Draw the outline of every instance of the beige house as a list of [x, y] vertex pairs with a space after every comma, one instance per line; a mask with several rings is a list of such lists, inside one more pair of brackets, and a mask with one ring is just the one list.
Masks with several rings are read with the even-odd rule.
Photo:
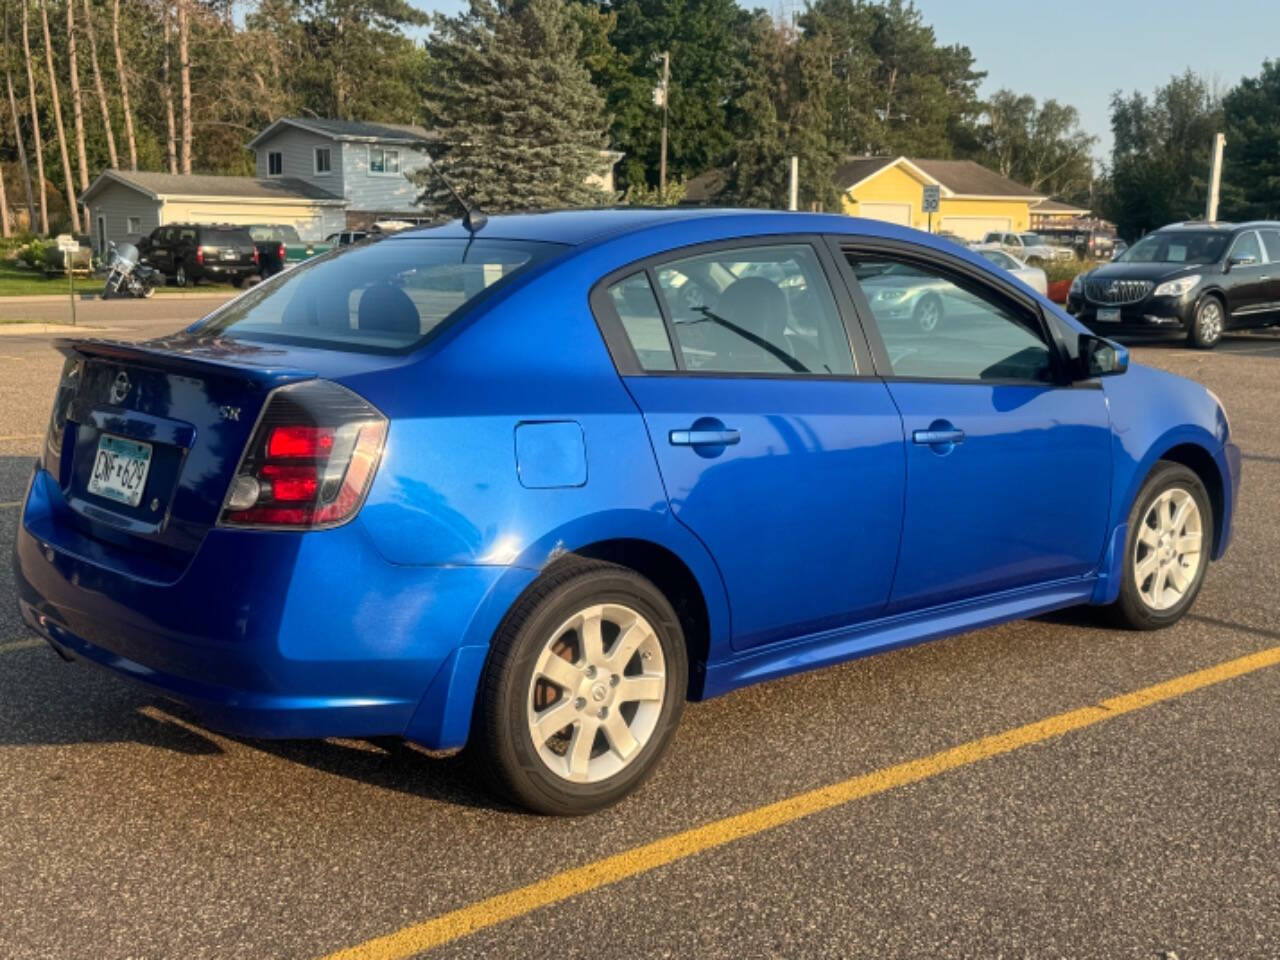
[[264, 223], [293, 225], [304, 240], [319, 240], [346, 227], [345, 199], [296, 178], [264, 178], [194, 175], [106, 170], [100, 175], [81, 198], [90, 211], [90, 233], [94, 249], [102, 253], [110, 241], [135, 240], [163, 224], [188, 222], [249, 224]]

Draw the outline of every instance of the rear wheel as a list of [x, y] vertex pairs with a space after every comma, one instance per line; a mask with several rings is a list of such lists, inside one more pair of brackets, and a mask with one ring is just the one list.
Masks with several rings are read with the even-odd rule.
[[1212, 349], [1220, 340], [1225, 326], [1225, 313], [1222, 302], [1215, 295], [1205, 295], [1197, 306], [1188, 338], [1191, 345], [1201, 349]]
[[1197, 474], [1181, 464], [1161, 460], [1145, 482], [1129, 514], [1121, 592], [1110, 610], [1117, 624], [1135, 629], [1157, 629], [1175, 624], [1192, 605], [1203, 583], [1214, 533], [1212, 511], [1207, 491]]
[[176, 268], [174, 279], [175, 284], [180, 287], [186, 287], [190, 285], [188, 275], [183, 264], [179, 263]]
[[653, 584], [633, 571], [608, 564], [585, 562], [564, 567], [544, 577], [518, 604], [495, 636], [480, 688], [470, 751], [493, 788], [513, 801], [542, 814], [581, 815], [612, 804], [636, 788], [651, 773], [673, 733], [683, 707], [687, 678], [686, 652], [678, 619], [668, 600]]

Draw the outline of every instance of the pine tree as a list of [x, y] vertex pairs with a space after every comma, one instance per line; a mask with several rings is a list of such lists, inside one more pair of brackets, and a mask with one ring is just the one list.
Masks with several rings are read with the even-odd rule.
[[747, 32], [740, 76], [730, 110], [730, 121], [735, 143], [724, 200], [744, 207], [785, 208], [789, 197], [790, 156], [799, 158], [799, 208], [840, 209], [833, 183], [836, 154], [828, 141], [830, 88], [829, 47], [825, 37], [806, 37], [775, 23], [764, 13], [755, 14]]
[[[588, 179], [606, 172], [603, 101], [578, 57], [581, 34], [563, 0], [471, 0], [469, 10], [455, 17], [438, 15], [428, 42], [429, 69], [427, 106], [431, 129], [440, 137], [437, 166], [469, 202], [489, 212], [590, 205], [613, 199]], [[414, 179], [424, 190], [420, 201], [435, 213], [458, 212], [445, 187], [429, 170], [421, 170]]]

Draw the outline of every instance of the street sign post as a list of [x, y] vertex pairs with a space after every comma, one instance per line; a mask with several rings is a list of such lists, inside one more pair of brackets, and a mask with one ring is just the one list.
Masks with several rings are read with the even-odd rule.
[[80, 251], [80, 245], [74, 237], [68, 234], [61, 234], [56, 238], [57, 248], [63, 254], [64, 264], [69, 280], [69, 289], [71, 312], [71, 324], [76, 326], [76, 310], [74, 284], [74, 256]]
[[923, 188], [922, 207], [922, 211], [928, 215], [928, 231], [932, 233], [932, 216], [940, 210], [940, 186], [936, 185], [925, 185]]

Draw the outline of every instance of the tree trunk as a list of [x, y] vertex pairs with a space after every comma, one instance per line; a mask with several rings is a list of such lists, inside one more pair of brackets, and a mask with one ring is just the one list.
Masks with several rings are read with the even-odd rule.
[[49, 233], [47, 189], [44, 173], [43, 156], [43, 145], [40, 133], [38, 106], [29, 38], [29, 21], [27, 0], [22, 0], [22, 37], [28, 83], [28, 89], [32, 121], [33, 142], [36, 162], [40, 204], [40, 231], [44, 236]]
[[163, 57], [162, 62], [162, 90], [167, 126], [167, 150], [169, 173], [178, 174], [177, 141], [171, 69], [171, 57], [172, 29], [171, 24], [172, 10], [169, 0], [162, 0]]
[[123, 56], [119, 38], [119, 22], [120, 0], [114, 0], [113, 5], [112, 36], [118, 77], [120, 86], [123, 112], [130, 159], [130, 169], [137, 171], [137, 155], [133, 119], [130, 103], [127, 80]]
[[190, 20], [187, 5], [188, 0], [177, 0], [177, 24], [179, 51], [179, 63], [181, 94], [181, 173], [189, 175], [192, 170], [192, 105], [190, 79], [189, 40], [189, 30]]
[[34, 229], [35, 209], [30, 169], [21, 130], [16, 98], [13, 84], [10, 55], [9, 12], [9, 0], [4, 0], [4, 31], [5, 65], [7, 92], [16, 144], [25, 190], [28, 220], [28, 229]]
[[75, 186], [60, 101], [60, 97], [54, 65], [47, 9], [47, 0], [39, 0], [46, 61], [55, 126], [63, 170], [68, 208], [73, 233], [80, 234], [80, 216], [78, 199]]
[[98, 58], [93, 16], [89, 0], [82, 0], [90, 52], [91, 64], [95, 87], [103, 123], [111, 168], [119, 169], [119, 162], [113, 128]]
[[[70, 0], [66, 0], [67, 37], [70, 79], [72, 97], [74, 129], [76, 141], [79, 186], [81, 197], [88, 190], [89, 182], [81, 92], [78, 69], [74, 13], [74, 3]], [[87, 205], [82, 209], [85, 232], [89, 232], [89, 212]]]

